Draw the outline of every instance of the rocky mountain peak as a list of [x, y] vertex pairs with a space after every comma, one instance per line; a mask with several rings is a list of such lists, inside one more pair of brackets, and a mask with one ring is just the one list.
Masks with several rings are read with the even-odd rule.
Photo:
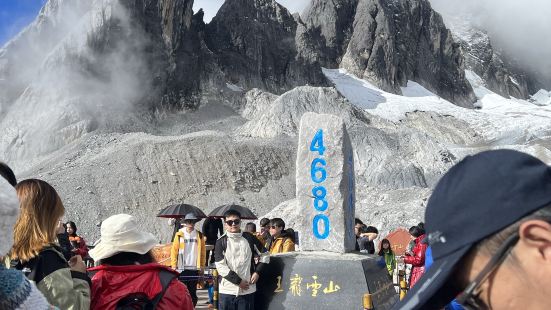
[[336, 0], [332, 1], [320, 0], [312, 0], [310, 5], [306, 10], [302, 16], [305, 27], [314, 34], [317, 34], [318, 40], [322, 41], [324, 45], [323, 51], [317, 55], [319, 61], [325, 66], [329, 68], [335, 68], [339, 66], [351, 36], [352, 32], [353, 23], [357, 5], [359, 0]]
[[276, 93], [281, 93], [294, 87], [307, 84], [316, 85], [324, 85], [326, 81], [319, 66], [299, 57], [295, 41], [297, 23], [288, 10], [273, 0], [229, 0], [224, 3], [214, 18], [206, 27], [206, 34], [205, 38], [208, 48], [216, 55], [217, 61], [229, 82], [246, 89], [257, 87]]
[[315, 0], [303, 16], [307, 30], [313, 35], [317, 35], [323, 42], [321, 51], [312, 50], [312, 46], [304, 45], [302, 54], [309, 55], [330, 67], [337, 66], [343, 68], [375, 84], [383, 89], [397, 94], [401, 93], [400, 87], [405, 86], [408, 80], [414, 80], [430, 90], [459, 105], [470, 107], [475, 100], [473, 90], [465, 78], [463, 58], [459, 44], [455, 42], [439, 14], [432, 9], [428, 0], [407, 0], [387, 1], [377, 0], [345, 1]]
[[474, 24], [465, 13], [453, 16], [443, 12], [444, 21], [452, 33], [456, 41], [460, 43], [462, 48], [466, 66], [469, 70], [473, 71], [483, 79], [487, 88], [498, 94], [507, 98], [512, 97], [523, 99], [530, 98], [530, 94], [534, 94], [539, 90], [546, 87], [543, 79], [539, 77], [537, 72], [528, 68], [523, 68], [511, 57], [498, 48], [495, 48], [488, 33]]

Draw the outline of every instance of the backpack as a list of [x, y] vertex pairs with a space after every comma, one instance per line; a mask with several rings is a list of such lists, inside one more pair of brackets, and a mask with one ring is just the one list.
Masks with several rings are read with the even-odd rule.
[[145, 293], [133, 293], [126, 296], [119, 300], [116, 306], [115, 310], [154, 310], [164, 295], [171, 281], [178, 276], [170, 272], [162, 269], [159, 273], [160, 280], [162, 288], [161, 292], [156, 295], [151, 301]]

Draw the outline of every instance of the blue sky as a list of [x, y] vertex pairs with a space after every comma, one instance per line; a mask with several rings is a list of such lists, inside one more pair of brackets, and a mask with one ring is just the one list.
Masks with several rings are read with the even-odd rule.
[[4, 45], [9, 39], [18, 33], [27, 25], [35, 19], [46, 0], [0, 0], [0, 46]]

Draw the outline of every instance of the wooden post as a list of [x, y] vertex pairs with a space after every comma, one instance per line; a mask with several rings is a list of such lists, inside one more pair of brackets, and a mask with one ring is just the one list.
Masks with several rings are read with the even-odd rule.
[[400, 283], [400, 300], [403, 300], [405, 297], [407, 293], [407, 284], [404, 278], [402, 277], [401, 276]]
[[372, 301], [372, 297], [371, 294], [367, 293], [363, 295], [363, 309], [366, 310], [372, 310], [374, 309]]
[[217, 269], [214, 269], [213, 272], [213, 284], [214, 288], [213, 293], [213, 304], [214, 310], [218, 310], [219, 307], [218, 302], [219, 297], [218, 294], [219, 289], [218, 276], [219, 275]]

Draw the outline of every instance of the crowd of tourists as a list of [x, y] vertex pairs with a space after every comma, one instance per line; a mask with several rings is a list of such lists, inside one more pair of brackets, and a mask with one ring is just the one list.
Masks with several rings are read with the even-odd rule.
[[[270, 255], [295, 251], [297, 244], [296, 233], [280, 218], [260, 219], [258, 231], [254, 222], [244, 223], [238, 210], [228, 210], [221, 219], [207, 218], [200, 231], [195, 227], [200, 220], [194, 213], [186, 214], [175, 228], [168, 267], [155, 261], [152, 251], [159, 239], [143, 229], [133, 216], [126, 214], [113, 215], [102, 222], [99, 242], [89, 248], [74, 222], [61, 222], [65, 212], [61, 198], [49, 183], [36, 179], [29, 179], [18, 182], [10, 168], [0, 163], [0, 309], [194, 309], [198, 301], [197, 287], [213, 288], [211, 283], [202, 281], [206, 269], [215, 267], [221, 278], [219, 285], [219, 309], [254, 309], [256, 285], [270, 264]], [[395, 309], [509, 309], [523, 307], [530, 309], [546, 309], [551, 255], [551, 168], [535, 157], [515, 151], [502, 150], [485, 152], [467, 157], [449, 170], [437, 184], [427, 204], [425, 222], [410, 228], [411, 241], [404, 255], [394, 255], [390, 239], [379, 240], [379, 230], [355, 219], [356, 249], [359, 253], [378, 256], [392, 279], [398, 264], [410, 265], [409, 291], [405, 299], [395, 305]], [[86, 261], [94, 261], [94, 266], [87, 268]]]
[[[181, 222], [183, 227], [175, 232], [173, 239], [171, 251], [171, 267], [180, 273], [180, 278], [186, 285], [190, 293], [194, 305], [198, 303], [197, 288], [202, 284], [198, 282], [207, 267], [216, 268], [222, 277], [219, 288], [220, 296], [219, 302], [221, 309], [242, 309], [241, 304], [254, 305], [253, 295], [256, 283], [265, 264], [269, 262], [268, 254], [273, 254], [291, 252], [295, 250], [295, 232], [291, 229], [285, 229], [285, 222], [280, 218], [269, 219], [265, 218], [260, 220], [260, 231], [257, 231], [256, 224], [252, 222], [245, 223], [243, 232], [241, 229], [242, 224], [239, 212], [231, 210], [224, 214], [224, 220], [212, 218], [207, 218], [203, 223], [202, 232], [197, 230], [194, 225], [201, 220], [191, 213], [186, 215]], [[209, 304], [213, 304], [213, 285], [207, 281], [205, 285], [209, 292]], [[243, 257], [242, 248], [248, 249]]]
[[[160, 309], [192, 309], [198, 302], [197, 287], [206, 287], [209, 291], [209, 304], [213, 303], [212, 281], [200, 281], [207, 268], [216, 268], [222, 278], [219, 285], [219, 309], [250, 309], [254, 304], [255, 286], [263, 270], [269, 262], [269, 255], [295, 251], [296, 233], [280, 218], [262, 218], [259, 222], [259, 231], [254, 222], [242, 223], [240, 212], [229, 210], [223, 218], [206, 218], [200, 231], [195, 228], [200, 219], [194, 213], [186, 214], [181, 220], [171, 223], [176, 226], [173, 234], [169, 268], [155, 262], [151, 251], [158, 241], [153, 235], [142, 230], [133, 215], [121, 214], [111, 216], [101, 223], [101, 241], [90, 251], [83, 237], [77, 234], [77, 225], [72, 221], [61, 223], [64, 209], [61, 199], [53, 187], [46, 182], [34, 179], [25, 180], [18, 183], [10, 168], [2, 164], [1, 168], [4, 204], [11, 201], [11, 207], [6, 205], [9, 215], [4, 221], [7, 225], [2, 232], [13, 232], [13, 245], [3, 250], [5, 271], [18, 275], [22, 284], [29, 287], [28, 296], [36, 296], [43, 304], [42, 308], [55, 307], [62, 309], [116, 309], [141, 304], [151, 304]], [[412, 266], [411, 287], [423, 272], [424, 247], [420, 240], [425, 236], [421, 224], [409, 230], [415, 239], [403, 260]], [[361, 220], [355, 219], [356, 248], [360, 253], [375, 254], [376, 247], [374, 243], [378, 236], [377, 228], [363, 224]], [[390, 277], [395, 270], [397, 257], [393, 253], [389, 240], [383, 239], [378, 254], [385, 263]], [[95, 261], [95, 267], [86, 269], [85, 261]]]
[[[222, 278], [219, 284], [219, 309], [254, 309], [254, 296], [257, 282], [269, 260], [269, 254], [290, 252], [295, 250], [295, 235], [293, 229], [285, 229], [285, 222], [279, 218], [261, 220], [259, 233], [254, 223], [247, 223], [245, 232], [241, 230], [241, 214], [233, 209], [225, 213], [223, 219], [206, 219], [201, 233], [194, 228], [199, 219], [193, 214], [186, 214], [174, 235], [171, 252], [170, 267], [161, 265], [154, 260], [152, 250], [158, 243], [157, 238], [143, 229], [132, 215], [124, 214], [113, 215], [102, 222], [99, 242], [90, 250], [84, 238], [77, 234], [77, 225], [73, 222], [62, 223], [65, 211], [61, 198], [49, 183], [36, 179], [29, 179], [17, 182], [12, 169], [0, 162], [0, 255], [2, 259], [0, 266], [0, 309], [193, 309], [198, 301], [196, 292], [202, 273], [209, 264], [217, 269]], [[88, 269], [84, 260], [94, 260], [95, 266]], [[211, 249], [207, 252], [207, 245], [212, 245]]]

